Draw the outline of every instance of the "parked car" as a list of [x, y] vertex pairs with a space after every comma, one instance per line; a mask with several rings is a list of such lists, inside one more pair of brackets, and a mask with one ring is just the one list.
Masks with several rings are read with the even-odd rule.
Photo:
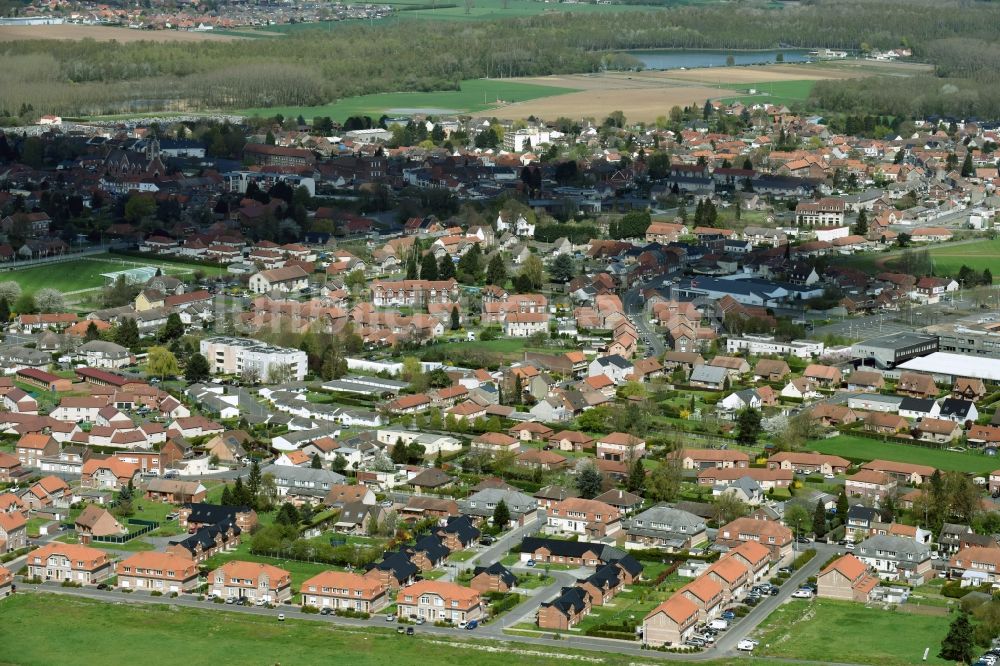
[[98, 590], [108, 590], [110, 586], [106, 583], [100, 583], [97, 587]]
[[412, 636], [416, 633], [413, 627], [407, 627], [406, 629], [406, 633], [408, 636]]
[[736, 617], [735, 611], [728, 610], [722, 612], [720, 616], [722, 619], [729, 620], [734, 620]]
[[811, 599], [813, 596], [813, 591], [807, 588], [800, 588], [792, 594], [792, 598], [807, 599]]
[[465, 629], [469, 630], [473, 630], [477, 628], [479, 624], [477, 620], [474, 619], [469, 621], [466, 624]]
[[706, 645], [705, 641], [697, 637], [693, 637], [685, 641], [685, 645], [696, 647], [705, 647]]
[[237, 600], [236, 599], [235, 597], [228, 597], [225, 603], [230, 605], [235, 604]]
[[285, 616], [284, 613], [279, 613], [277, 617], [278, 621], [283, 621], [285, 620]]
[[325, 607], [320, 610], [320, 615], [330, 615], [333, 613], [332, 609], [328, 607]]
[[387, 614], [385, 617], [385, 621], [388, 622], [392, 622], [396, 619], [395, 615], [391, 614]]
[[426, 619], [422, 617], [419, 617], [415, 619], [415, 623], [418, 625], [423, 625], [426, 621]]
[[715, 619], [709, 623], [709, 627], [716, 630], [721, 631], [725, 631], [729, 626], [729, 621], [722, 619]]
[[535, 560], [531, 559], [530, 559], [526, 561], [525, 565], [528, 567], [535, 567], [536, 565], [537, 564]]
[[844, 546], [847, 551], [852, 551], [855, 549], [855, 545], [852, 543], [848, 543]]
[[737, 645], [737, 650], [744, 651], [751, 651], [758, 645], [757, 641], [750, 639], [742, 639]]

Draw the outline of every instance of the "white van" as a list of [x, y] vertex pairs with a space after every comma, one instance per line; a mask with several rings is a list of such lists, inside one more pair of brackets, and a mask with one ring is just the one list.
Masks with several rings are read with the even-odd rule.
[[727, 620], [721, 619], [715, 619], [709, 624], [709, 628], [716, 630], [721, 631], [728, 629], [729, 623]]

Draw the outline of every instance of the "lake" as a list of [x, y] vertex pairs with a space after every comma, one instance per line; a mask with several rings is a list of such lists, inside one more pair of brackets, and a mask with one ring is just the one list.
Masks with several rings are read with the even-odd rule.
[[642, 61], [647, 69], [662, 70], [685, 68], [698, 68], [726, 66], [727, 58], [732, 55], [736, 65], [768, 64], [775, 63], [779, 53], [783, 54], [785, 63], [807, 62], [811, 60], [808, 50], [791, 50], [775, 49], [756, 51], [694, 50], [645, 50], [627, 51], [626, 53]]

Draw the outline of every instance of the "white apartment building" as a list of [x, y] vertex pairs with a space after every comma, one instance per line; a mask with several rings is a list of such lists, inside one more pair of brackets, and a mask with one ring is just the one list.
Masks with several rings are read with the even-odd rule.
[[282, 381], [304, 381], [307, 370], [307, 356], [304, 351], [274, 346], [255, 340], [244, 338], [218, 336], [203, 339], [200, 344], [200, 353], [206, 358], [213, 373], [242, 375], [247, 372], [254, 372], [263, 381], [267, 381], [280, 373]]

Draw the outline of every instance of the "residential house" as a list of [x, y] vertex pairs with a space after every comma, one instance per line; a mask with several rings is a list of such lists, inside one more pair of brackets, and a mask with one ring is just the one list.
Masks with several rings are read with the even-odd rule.
[[818, 472], [825, 475], [830, 474], [844, 474], [850, 465], [849, 461], [838, 456], [800, 452], [781, 452], [768, 457], [768, 469], [780, 469], [793, 470], [798, 473], [807, 474]]
[[847, 477], [845, 481], [845, 493], [849, 498], [861, 497], [871, 501], [878, 505], [884, 502], [887, 497], [895, 491], [896, 485], [896, 480], [883, 472], [867, 469], [862, 469], [853, 475]]
[[877, 535], [865, 539], [855, 547], [854, 554], [857, 557], [875, 572], [879, 578], [887, 580], [900, 580], [919, 584], [932, 575], [930, 547], [907, 537], [891, 535]]
[[546, 529], [550, 532], [575, 534], [594, 539], [601, 539], [617, 532], [621, 527], [619, 511], [606, 503], [580, 498], [568, 498], [560, 502], [553, 504], [548, 513]]
[[661, 603], [643, 618], [642, 629], [643, 643], [648, 646], [656, 648], [661, 647], [677, 647], [681, 646], [694, 635], [695, 627], [700, 617], [700, 608], [684, 594], [675, 594], [666, 601]]
[[506, 593], [516, 586], [517, 578], [509, 569], [498, 561], [489, 566], [477, 566], [473, 572], [474, 576], [469, 584], [471, 588], [483, 594], [494, 592]]
[[27, 519], [22, 513], [17, 511], [7, 512], [0, 511], [0, 554], [6, 553], [24, 548], [28, 546], [27, 529]]
[[743, 517], [735, 520], [719, 528], [716, 539], [717, 544], [732, 548], [748, 541], [755, 541], [767, 547], [771, 554], [772, 562], [778, 562], [790, 558], [792, 551], [793, 535], [790, 529], [776, 521]]
[[42, 458], [52, 457], [58, 454], [60, 448], [59, 444], [52, 436], [39, 433], [29, 433], [22, 436], [15, 445], [15, 451], [18, 459], [24, 467], [40, 467]]
[[128, 533], [128, 529], [107, 510], [95, 504], [87, 506], [75, 521], [75, 530], [80, 544], [88, 544], [96, 537], [119, 537]]
[[389, 603], [388, 586], [381, 581], [352, 572], [325, 571], [304, 581], [301, 585], [302, 605], [320, 609], [324, 608], [373, 614], [379, 611]]
[[254, 602], [261, 600], [273, 604], [283, 603], [292, 597], [291, 574], [287, 571], [271, 565], [255, 562], [233, 560], [221, 566], [208, 574], [209, 596], [225, 598], [247, 599]]
[[1000, 548], [975, 546], [962, 548], [955, 553], [948, 561], [948, 576], [952, 579], [960, 578], [962, 586], [1000, 583]]
[[198, 587], [199, 570], [194, 561], [181, 555], [158, 552], [139, 552], [119, 562], [116, 568], [118, 587], [123, 590], [133, 590], [159, 592], [166, 594], [189, 592]]
[[67, 581], [84, 585], [92, 585], [97, 584], [113, 575], [114, 567], [108, 555], [105, 551], [76, 544], [66, 544], [58, 542], [50, 542], [27, 554], [25, 561], [26, 577], [58, 582]]
[[397, 613], [400, 618], [422, 618], [431, 622], [448, 622], [453, 624], [482, 619], [484, 612], [481, 597], [478, 591], [453, 583], [437, 580], [422, 580], [397, 592]]
[[660, 503], [628, 519], [622, 520], [622, 528], [626, 533], [624, 545], [625, 549], [639, 549], [658, 548], [670, 552], [690, 550], [707, 541], [706, 523], [703, 519], [691, 513]]
[[817, 575], [817, 597], [864, 603], [872, 601], [873, 592], [879, 581], [877, 577], [869, 574], [867, 565], [861, 560], [851, 554], [845, 554], [827, 566]]
[[710, 468], [724, 469], [735, 468], [749, 468], [749, 454], [739, 451], [715, 449], [691, 449], [685, 448], [670, 454], [669, 457], [679, 459], [684, 470], [702, 470]]

